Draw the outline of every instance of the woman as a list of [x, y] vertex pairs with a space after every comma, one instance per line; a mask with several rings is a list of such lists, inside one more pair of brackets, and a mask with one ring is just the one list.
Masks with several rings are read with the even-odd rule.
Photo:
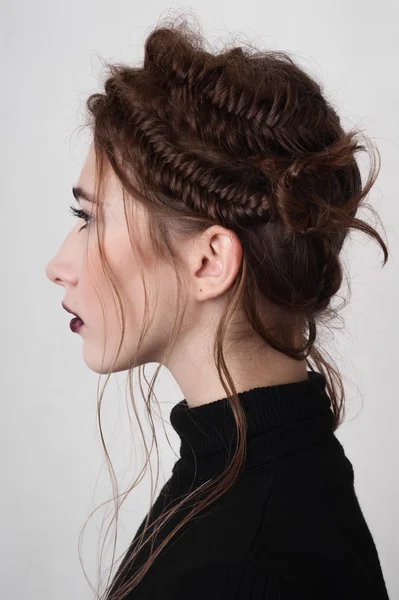
[[156, 27], [146, 39], [143, 66], [110, 65], [104, 93], [93, 93], [86, 103], [94, 138], [73, 194], [80, 206], [71, 210], [80, 219], [46, 269], [49, 279], [65, 288], [65, 308], [77, 315], [70, 327], [83, 335], [85, 363], [99, 375], [128, 370], [130, 385], [133, 369], [151, 362], [159, 363], [145, 400], [150, 418], [152, 387], [163, 364], [169, 369], [186, 397], [172, 408], [170, 420], [181, 441], [179, 459], [137, 532], [116, 573], [101, 597], [109, 600], [128, 599], [343, 599], [388, 598], [377, 550], [355, 494], [353, 468], [334, 432], [344, 419], [344, 391], [340, 375], [317, 346], [317, 326], [335, 315], [330, 303], [344, 280], [340, 252], [351, 227], [371, 235], [382, 248], [386, 264], [389, 252], [379, 233], [355, 215], [379, 174], [375, 164], [363, 186], [355, 154], [366, 147], [358, 143], [356, 131], [344, 132], [337, 113], [322, 94], [321, 87], [285, 53], [234, 48], [215, 53], [206, 50], [200, 34], [187, 26], [170, 24]]

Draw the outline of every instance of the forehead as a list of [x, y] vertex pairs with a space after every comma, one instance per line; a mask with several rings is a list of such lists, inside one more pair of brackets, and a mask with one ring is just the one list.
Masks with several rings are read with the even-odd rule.
[[[76, 186], [81, 188], [90, 195], [94, 195], [97, 174], [96, 169], [96, 157], [93, 143], [89, 149], [82, 167]], [[106, 198], [108, 204], [111, 199], [114, 200], [122, 196], [122, 191], [120, 183], [110, 167], [107, 160], [105, 160], [101, 190], [100, 201], [101, 202]]]
[[91, 145], [87, 154], [81, 170], [77, 186], [81, 187], [90, 193], [94, 192], [94, 186], [96, 173], [95, 158], [95, 153], [93, 145]]

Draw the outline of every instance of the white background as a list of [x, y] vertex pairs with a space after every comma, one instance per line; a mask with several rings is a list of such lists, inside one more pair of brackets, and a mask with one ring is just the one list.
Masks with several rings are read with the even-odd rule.
[[[94, 598], [78, 558], [78, 535], [89, 513], [113, 495], [96, 424], [96, 387], [98, 375], [90, 371], [82, 360], [82, 338], [69, 330], [69, 317], [61, 307], [64, 289], [49, 282], [44, 269], [75, 222], [68, 212], [72, 185], [76, 182], [87, 151], [88, 136], [77, 128], [83, 121], [85, 98], [101, 88], [102, 60], [140, 62], [145, 38], [158, 20], [179, 7], [195, 12], [209, 41], [221, 44], [237, 34], [260, 47], [290, 51], [307, 70], [323, 81], [325, 92], [338, 108], [346, 126], [359, 125], [377, 142], [383, 160], [380, 175], [368, 201], [378, 210], [387, 236], [369, 212], [363, 213], [387, 241], [391, 255], [385, 269], [381, 269], [382, 253], [378, 245], [359, 233], [352, 233], [345, 250], [352, 296], [335, 331], [324, 333], [326, 347], [342, 370], [347, 398], [347, 420], [336, 433], [354, 467], [356, 492], [378, 550], [390, 597], [399, 599], [398, 548], [399, 527], [398, 442], [399, 407], [398, 380], [398, 217], [399, 128], [398, 105], [398, 4], [394, 2], [286, 0], [282, 2], [193, 2], [190, 9], [178, 4], [94, 0], [1, 2], [1, 163], [2, 167], [1, 270], [2, 325], [1, 330], [1, 375], [3, 410], [0, 422], [1, 456], [1, 529], [0, 596], [9, 600], [62, 600]], [[103, 424], [105, 436], [122, 491], [138, 474], [144, 456], [137, 428], [131, 447], [124, 392], [125, 373], [116, 374], [104, 397]], [[169, 372], [164, 369], [156, 390], [174, 452], [168, 445], [159, 421], [162, 482], [168, 478], [179, 449], [178, 439], [167, 420], [171, 407], [184, 397]], [[124, 551], [149, 507], [150, 479], [145, 478], [122, 509], [116, 558]], [[106, 530], [99, 531], [106, 511], [108, 525], [113, 503], [99, 509], [87, 524], [81, 548], [82, 563], [91, 582], [96, 583], [97, 550]], [[136, 384], [136, 397], [143, 416], [141, 396]], [[111, 555], [108, 550], [102, 566], [106, 570]], [[156, 364], [146, 367], [150, 378]]]

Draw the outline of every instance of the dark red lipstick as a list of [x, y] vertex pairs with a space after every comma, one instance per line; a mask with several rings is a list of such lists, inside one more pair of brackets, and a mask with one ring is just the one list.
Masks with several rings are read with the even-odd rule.
[[70, 321], [70, 328], [72, 331], [77, 333], [84, 324], [83, 320], [75, 313], [71, 310], [62, 302], [62, 305], [65, 310], [71, 314], [75, 315], [75, 318]]

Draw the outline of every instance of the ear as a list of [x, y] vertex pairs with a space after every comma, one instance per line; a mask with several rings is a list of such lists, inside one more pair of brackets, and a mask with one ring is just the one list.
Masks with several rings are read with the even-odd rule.
[[193, 279], [195, 298], [200, 301], [217, 297], [225, 293], [232, 285], [239, 270], [242, 258], [242, 245], [236, 233], [219, 225], [213, 225], [202, 233], [196, 240], [192, 251], [190, 271]]

